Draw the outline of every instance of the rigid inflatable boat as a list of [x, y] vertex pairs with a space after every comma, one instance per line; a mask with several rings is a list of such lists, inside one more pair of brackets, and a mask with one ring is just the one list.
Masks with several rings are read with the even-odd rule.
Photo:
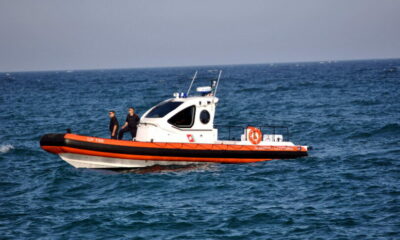
[[276, 134], [274, 125], [272, 134], [262, 134], [263, 128], [252, 126], [244, 127], [240, 140], [218, 140], [218, 130], [214, 125], [215, 112], [218, 101], [216, 95], [222, 71], [219, 71], [218, 78], [211, 81], [211, 85], [197, 88], [197, 95], [189, 95], [197, 75], [197, 71], [192, 79], [189, 89], [186, 93], [175, 93], [173, 98], [166, 100], [151, 108], [144, 114], [139, 123], [136, 138], [131, 140], [116, 140], [66, 133], [44, 135], [40, 140], [40, 144], [43, 149], [51, 153], [58, 154], [61, 158], [75, 167], [80, 168], [130, 168], [147, 167], [157, 165], [184, 165], [208, 163], [247, 163], [278, 159], [288, 159], [307, 156], [308, 147], [295, 145], [291, 142], [286, 140], [281, 134]]

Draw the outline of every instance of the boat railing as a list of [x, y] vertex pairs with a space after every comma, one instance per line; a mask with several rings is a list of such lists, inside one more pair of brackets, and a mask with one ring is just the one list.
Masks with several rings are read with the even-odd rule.
[[245, 125], [247, 126], [241, 125], [232, 125], [214, 124], [214, 127], [218, 129], [218, 134], [219, 132], [220, 137], [227, 137], [229, 141], [230, 140], [240, 140], [241, 135], [244, 134], [245, 129], [250, 126], [255, 127], [260, 129], [263, 134], [275, 135], [279, 134], [283, 136], [284, 141], [289, 141], [290, 135], [289, 128], [288, 126], [274, 125]]

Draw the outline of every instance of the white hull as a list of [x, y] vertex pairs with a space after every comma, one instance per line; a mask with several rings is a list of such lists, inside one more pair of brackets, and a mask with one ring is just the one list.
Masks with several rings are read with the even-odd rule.
[[62, 158], [62, 159], [70, 164], [76, 168], [108, 168], [106, 169], [113, 168], [138, 168], [149, 167], [157, 165], [165, 165], [163, 166], [172, 165], [189, 165], [198, 164], [196, 165], [204, 164], [208, 164], [207, 162], [201, 163], [197, 162], [179, 161], [163, 161], [141, 160], [125, 159], [115, 158], [111, 158], [96, 156], [91, 156], [78, 154], [66, 153], [62, 153], [58, 155]]

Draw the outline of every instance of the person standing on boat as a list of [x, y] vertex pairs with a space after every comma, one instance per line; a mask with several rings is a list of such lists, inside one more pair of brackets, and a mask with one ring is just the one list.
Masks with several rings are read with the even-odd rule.
[[112, 139], [117, 139], [117, 135], [119, 126], [119, 123], [116, 117], [115, 111], [111, 110], [110, 112], [109, 110], [109, 114], [110, 120], [109, 127], [111, 138]]
[[140, 119], [138, 115], [136, 114], [135, 113], [135, 109], [132, 107], [130, 107], [128, 113], [126, 120], [126, 121], [119, 132], [118, 139], [122, 139], [124, 134], [124, 133], [129, 131], [131, 133], [132, 139], [136, 137], [137, 127], [137, 126], [139, 123]]

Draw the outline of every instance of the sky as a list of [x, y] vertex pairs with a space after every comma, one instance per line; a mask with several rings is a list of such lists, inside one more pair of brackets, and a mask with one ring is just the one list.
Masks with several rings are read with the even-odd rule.
[[131, 68], [175, 66], [213, 65], [288, 62], [364, 59], [400, 58], [400, 0], [205, 0], [67, 0], [0, 0], [0, 71], [24, 71], [47, 70]]

